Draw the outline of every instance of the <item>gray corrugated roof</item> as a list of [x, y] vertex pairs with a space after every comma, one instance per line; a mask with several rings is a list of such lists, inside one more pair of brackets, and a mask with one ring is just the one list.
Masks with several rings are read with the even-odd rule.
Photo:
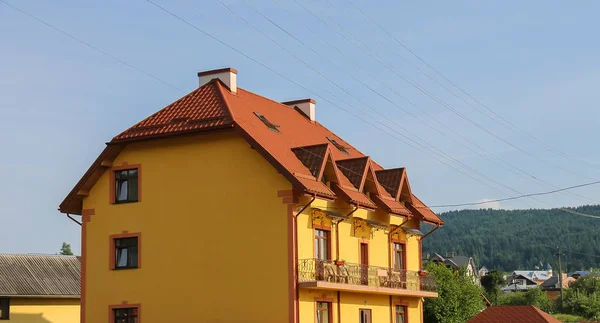
[[558, 284], [559, 280], [557, 276], [553, 276], [551, 277], [545, 281], [539, 286], [543, 287], [554, 287]]
[[73, 256], [51, 255], [17, 254], [0, 254], [0, 296], [49, 296], [72, 297], [79, 297], [81, 288], [80, 279], [81, 275], [80, 268], [81, 267], [79, 257]]
[[450, 258], [448, 259], [450, 259], [456, 264], [461, 267], [466, 266], [469, 264], [470, 257], [462, 256], [455, 256]]

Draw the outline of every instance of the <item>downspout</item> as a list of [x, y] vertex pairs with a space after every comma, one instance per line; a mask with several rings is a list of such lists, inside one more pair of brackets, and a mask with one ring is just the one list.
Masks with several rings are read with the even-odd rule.
[[426, 234], [427, 235], [422, 236], [420, 240], [422, 241], [425, 238], [435, 231], [441, 227], [441, 225], [439, 224], [437, 224], [436, 228], [435, 228]]
[[420, 238], [419, 243], [419, 253], [420, 265], [420, 269], [422, 269], [422, 242], [424, 238], [425, 238], [441, 227], [441, 224], [438, 223], [435, 228]]
[[[338, 289], [337, 294], [337, 318], [338, 323], [341, 323], [341, 293]], [[339, 223], [342, 221], [338, 221], [336, 224], [336, 259], [339, 260]], [[354, 209], [345, 216], [347, 218], [349, 217], [358, 210], [360, 204], [358, 203], [357, 203]]]
[[411, 216], [406, 216], [406, 220], [405, 220], [399, 225], [388, 233], [388, 268], [392, 268], [391, 251], [392, 239], [392, 235], [402, 228], [402, 225], [409, 221], [411, 218]]
[[294, 253], [294, 259], [295, 267], [294, 269], [295, 275], [296, 293], [295, 297], [296, 307], [295, 314], [296, 318], [296, 322], [298, 323], [300, 322], [299, 305], [299, 289], [297, 288], [298, 280], [298, 243], [297, 216], [299, 215], [306, 209], [314, 202], [316, 198], [316, 194], [314, 194], [312, 199], [298, 212], [295, 214], [292, 213], [293, 219], [292, 217], [292, 221], [294, 240], [294, 249], [293, 247]]
[[308, 207], [313, 203], [316, 198], [316, 194], [314, 194], [312, 199], [298, 212], [294, 215], [294, 218], [298, 218], [296, 217], [300, 214]]
[[66, 213], [68, 214], [66, 214], [69, 219], [81, 226], [82, 226], [82, 223], [73, 218], [70, 214]]

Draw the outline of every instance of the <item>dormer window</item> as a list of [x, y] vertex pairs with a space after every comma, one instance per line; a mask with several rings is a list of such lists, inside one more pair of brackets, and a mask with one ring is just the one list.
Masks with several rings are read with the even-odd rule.
[[280, 132], [278, 129], [280, 126], [271, 122], [263, 115], [257, 112], [254, 112], [254, 113], [258, 119], [260, 119], [269, 129], [270, 130], [278, 133]]
[[344, 146], [339, 143], [334, 139], [330, 137], [326, 137], [334, 146], [344, 154], [349, 155], [349, 152], [347, 151], [349, 148]]

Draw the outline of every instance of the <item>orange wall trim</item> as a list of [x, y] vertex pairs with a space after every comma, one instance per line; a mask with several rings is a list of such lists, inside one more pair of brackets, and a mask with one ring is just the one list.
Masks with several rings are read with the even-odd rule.
[[333, 298], [326, 298], [324, 294], [323, 297], [315, 297], [314, 300], [314, 309], [315, 321], [316, 323], [317, 303], [318, 302], [324, 302], [329, 303], [328, 316], [328, 322], [333, 322]]
[[401, 306], [405, 307], [405, 322], [410, 322], [409, 317], [409, 310], [408, 312], [409, 304], [406, 302], [400, 301], [396, 301], [394, 302], [393, 303], [392, 309], [393, 315], [393, 323], [399, 323], [401, 322], [396, 322], [396, 306]]
[[[95, 215], [95, 209], [83, 209], [82, 212], [82, 222], [90, 222], [91, 220], [91, 215]], [[83, 239], [83, 236], [82, 237]]]
[[293, 323], [299, 323], [299, 297], [296, 283], [297, 279], [296, 274], [297, 260], [296, 247], [297, 249], [296, 232], [297, 220], [295, 216], [296, 204], [293, 190], [279, 190], [277, 196], [282, 198], [284, 204], [287, 204], [287, 240], [288, 274], [288, 322]]
[[131, 233], [124, 231], [120, 234], [114, 234], [109, 236], [109, 270], [113, 270], [116, 268], [115, 239], [125, 238], [138, 237], [138, 265], [137, 269], [141, 268], [142, 262], [141, 264], [142, 256], [141, 258], [142, 252], [142, 240], [140, 232], [135, 233]]
[[132, 164], [124, 163], [120, 166], [116, 166], [111, 168], [109, 174], [109, 198], [110, 204], [115, 204], [116, 195], [115, 188], [116, 190], [115, 177], [115, 172], [117, 171], [124, 170], [137, 169], [138, 173], [137, 182], [138, 180], [138, 202], [142, 201], [142, 183], [141, 179], [142, 177], [141, 164]]
[[85, 323], [86, 321], [85, 315], [86, 303], [86, 274], [87, 266], [86, 262], [87, 254], [86, 242], [87, 234], [87, 227], [89, 220], [89, 214], [86, 222], [84, 217], [81, 228], [82, 232], [81, 233], [81, 255], [80, 259], [81, 263], [81, 278], [80, 276], [81, 281], [80, 310], [80, 323]]
[[114, 318], [114, 310], [116, 309], [131, 308], [137, 309], [137, 323], [141, 323], [141, 304], [128, 304], [127, 301], [123, 301], [121, 304], [115, 305], [109, 305], [108, 315], [109, 317], [108, 323], [115, 323]]

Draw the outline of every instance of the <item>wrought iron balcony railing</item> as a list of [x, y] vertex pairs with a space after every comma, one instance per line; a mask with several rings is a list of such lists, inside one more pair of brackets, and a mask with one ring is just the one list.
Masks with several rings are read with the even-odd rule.
[[306, 282], [321, 281], [353, 285], [364, 285], [378, 287], [383, 287], [415, 291], [436, 292], [436, 285], [433, 277], [424, 275], [418, 271], [400, 270], [385, 267], [371, 266], [329, 260], [311, 259], [300, 259], [298, 266], [298, 278], [299, 282]]

